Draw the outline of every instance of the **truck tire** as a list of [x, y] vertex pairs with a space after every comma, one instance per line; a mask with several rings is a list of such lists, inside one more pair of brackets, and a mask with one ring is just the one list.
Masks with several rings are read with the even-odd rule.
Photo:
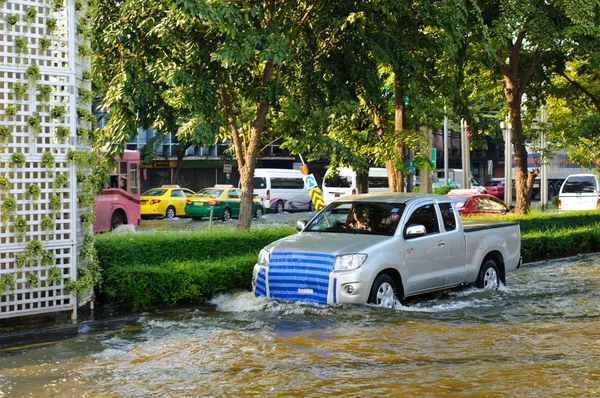
[[396, 284], [392, 278], [386, 274], [378, 276], [373, 285], [370, 293], [368, 303], [381, 307], [390, 308], [395, 308], [400, 301], [397, 297], [397, 291]]
[[481, 289], [487, 289], [496, 290], [499, 286], [500, 280], [498, 267], [494, 260], [488, 259], [483, 264], [481, 268], [476, 282], [476, 286]]
[[283, 213], [284, 209], [284, 205], [282, 201], [278, 201], [276, 204], [275, 211], [278, 214]]
[[555, 188], [553, 183], [551, 182], [549, 182], [548, 185], [548, 201], [552, 201], [551, 200], [555, 195]]

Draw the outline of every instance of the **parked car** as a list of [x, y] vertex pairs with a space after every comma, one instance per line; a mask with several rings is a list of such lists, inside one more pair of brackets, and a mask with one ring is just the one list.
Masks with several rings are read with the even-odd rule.
[[504, 199], [505, 183], [504, 178], [493, 178], [485, 183], [484, 186], [486, 189], [487, 193], [496, 197], [503, 200]]
[[505, 214], [510, 212], [510, 208], [502, 201], [496, 197], [488, 194], [481, 194], [477, 189], [456, 189], [449, 192], [446, 196], [450, 197], [455, 204], [460, 215], [490, 215]]
[[600, 181], [597, 175], [591, 174], [574, 174], [568, 176], [561, 187], [559, 194], [558, 204], [559, 210], [593, 210], [600, 207]]
[[[519, 267], [521, 260], [520, 228], [518, 222], [474, 221], [462, 221], [452, 200], [444, 195], [421, 195], [394, 193], [374, 193], [342, 197], [325, 207], [308, 224], [300, 221], [296, 224], [300, 232], [271, 243], [260, 251], [253, 273], [252, 285], [254, 295], [274, 298], [330, 304], [343, 303], [394, 307], [408, 297], [463, 285], [473, 284], [480, 288], [496, 289], [504, 280], [506, 273]], [[355, 217], [356, 212], [366, 213], [367, 217]], [[359, 218], [367, 225], [353, 222]]]
[[185, 211], [186, 199], [188, 195], [195, 194], [193, 190], [186, 188], [182, 188], [177, 185], [164, 185], [159, 188], [153, 188], [144, 192], [140, 198], [140, 212], [142, 218], [147, 218], [153, 216], [160, 216], [171, 219], [177, 216], [185, 216]]
[[[199, 219], [203, 217], [210, 217], [212, 207], [212, 217], [227, 221], [230, 219], [239, 217], [240, 209], [240, 203], [242, 194], [242, 190], [230, 185], [215, 185], [214, 187], [204, 188], [194, 195], [190, 195], [187, 199], [185, 209], [185, 214], [195, 219]], [[258, 198], [254, 198], [252, 205], [252, 215], [258, 219], [266, 213], [266, 209], [264, 205]]]

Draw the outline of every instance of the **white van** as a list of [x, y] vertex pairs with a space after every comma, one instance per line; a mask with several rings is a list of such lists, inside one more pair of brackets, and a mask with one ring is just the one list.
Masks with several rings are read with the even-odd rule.
[[[339, 176], [336, 178], [327, 177], [332, 174], [331, 169], [328, 169], [322, 182], [323, 199], [326, 205], [341, 197], [357, 194], [358, 192], [356, 177], [356, 173], [353, 169], [343, 167], [339, 169]], [[389, 185], [387, 172], [385, 168], [370, 168], [368, 174], [369, 188], [369, 192], [389, 192]]]
[[559, 210], [594, 210], [600, 206], [600, 182], [597, 176], [593, 174], [574, 174], [568, 176], [560, 189], [558, 203]]
[[285, 210], [290, 210], [295, 211], [312, 209], [312, 202], [304, 183], [303, 175], [299, 170], [287, 169], [271, 169], [267, 168], [263, 169], [257, 168], [254, 172], [253, 185], [254, 195], [258, 197], [263, 203], [268, 211], [274, 211], [279, 214]]

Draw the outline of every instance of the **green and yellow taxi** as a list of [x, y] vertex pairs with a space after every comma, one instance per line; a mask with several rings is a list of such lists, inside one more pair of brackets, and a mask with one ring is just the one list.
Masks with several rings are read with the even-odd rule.
[[186, 199], [190, 195], [196, 194], [193, 190], [187, 188], [183, 188], [177, 185], [164, 185], [159, 188], [153, 188], [142, 193], [140, 200], [140, 210], [142, 218], [148, 218], [154, 216], [159, 216], [171, 219], [177, 216], [185, 216]]
[[[230, 219], [239, 217], [240, 208], [240, 204], [242, 193], [241, 189], [236, 188], [231, 185], [215, 185], [214, 187], [204, 188], [194, 195], [188, 196], [185, 208], [185, 214], [195, 219], [199, 219], [203, 217], [210, 217], [212, 208], [212, 217], [227, 221]], [[255, 198], [252, 204], [252, 215], [257, 218], [261, 218], [266, 211], [264, 205], [259, 199]]]

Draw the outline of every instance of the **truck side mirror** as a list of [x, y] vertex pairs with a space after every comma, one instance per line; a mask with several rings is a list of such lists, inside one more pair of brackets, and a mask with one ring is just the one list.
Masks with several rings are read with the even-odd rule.
[[404, 239], [409, 239], [418, 237], [426, 235], [426, 228], [422, 225], [411, 225], [406, 228], [404, 235]]
[[296, 228], [298, 231], [302, 231], [305, 227], [307, 223], [307, 221], [305, 220], [298, 220], [296, 223]]

